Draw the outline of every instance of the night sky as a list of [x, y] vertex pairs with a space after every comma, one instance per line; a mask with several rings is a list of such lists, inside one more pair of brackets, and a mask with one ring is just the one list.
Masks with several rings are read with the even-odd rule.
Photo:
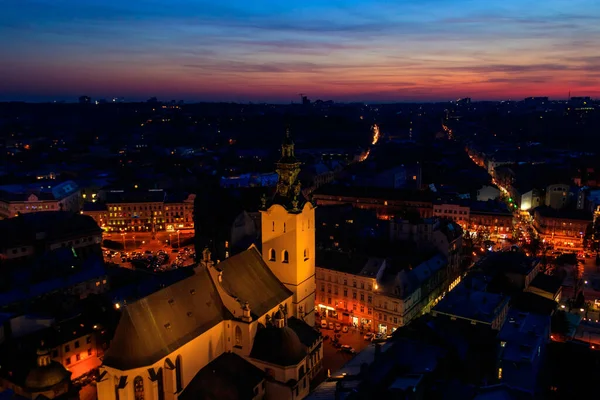
[[312, 99], [332, 99], [338, 101], [434, 101], [469, 96], [475, 100], [492, 99], [520, 99], [527, 96], [567, 97], [570, 90], [573, 96], [600, 96], [600, 1], [594, 0], [415, 0], [411, 1], [303, 0], [225, 0], [219, 1], [187, 0], [0, 0], [0, 100], [41, 101], [59, 99], [73, 101], [82, 94], [98, 98], [123, 97], [127, 100], [144, 100], [151, 96], [163, 99], [290, 102], [299, 100], [298, 93], [306, 93]]

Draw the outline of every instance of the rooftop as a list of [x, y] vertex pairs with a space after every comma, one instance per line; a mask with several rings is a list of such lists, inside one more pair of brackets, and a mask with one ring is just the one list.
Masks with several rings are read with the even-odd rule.
[[[198, 266], [195, 275], [177, 282], [144, 298], [125, 306], [111, 345], [104, 359], [106, 365], [123, 370], [149, 365], [174, 351], [224, 320], [235, 318], [224, 306], [206, 267]], [[216, 265], [222, 272], [223, 285], [227, 292], [243, 301], [248, 301], [254, 316], [261, 316], [293, 295], [272, 273], [254, 246], [247, 250], [231, 257]]]
[[503, 307], [508, 303], [509, 299], [507, 296], [479, 291], [474, 291], [465, 288], [461, 282], [454, 290], [450, 292], [434, 307], [433, 311], [437, 313], [444, 314], [458, 318], [482, 322], [487, 324], [491, 324], [499, 314]]
[[556, 276], [547, 275], [547, 274], [540, 273], [534, 278], [530, 284], [530, 286], [541, 290], [545, 292], [550, 293], [554, 296], [559, 292], [562, 286], [561, 283], [561, 279]]
[[223, 353], [199, 371], [185, 388], [178, 398], [182, 400], [210, 400], [214, 399], [227, 400], [249, 399], [254, 397], [254, 388], [259, 386], [265, 377], [265, 372], [258, 368], [240, 356], [234, 353]]
[[505, 342], [501, 356], [502, 360], [514, 362], [533, 361], [538, 351], [538, 347], [542, 346], [549, 340], [550, 324], [550, 317], [546, 316], [523, 312], [518, 310], [513, 309], [508, 312], [506, 321], [499, 333], [497, 337], [501, 342]]
[[539, 260], [534, 259], [527, 257], [523, 252], [509, 251], [489, 253], [487, 257], [477, 264], [477, 268], [490, 275], [494, 276], [501, 273], [511, 272], [528, 275], [537, 264]]
[[507, 205], [499, 201], [489, 200], [487, 201], [474, 201], [470, 202], [470, 213], [473, 214], [482, 213], [499, 214], [508, 215], [512, 216], [512, 214], [508, 209]]
[[359, 254], [345, 253], [333, 250], [317, 250], [315, 263], [317, 267], [333, 270], [350, 274], [358, 275], [365, 267], [369, 258], [363, 254]]
[[0, 186], [0, 200], [12, 202], [28, 201], [33, 194], [37, 199], [32, 199], [32, 201], [43, 201], [60, 200], [68, 196], [77, 192], [79, 188], [75, 182], [69, 180], [61, 183], [56, 183], [56, 181], [40, 182], [40, 181], [30, 184], [24, 184], [6, 185]]
[[571, 209], [566, 209], [556, 210], [550, 207], [546, 206], [541, 206], [534, 209], [534, 212], [539, 214], [544, 217], [551, 218], [565, 219], [574, 220], [579, 220], [592, 223], [593, 217], [591, 212], [585, 210]]
[[330, 184], [321, 187], [314, 192], [313, 191], [313, 196], [324, 197], [329, 196], [348, 197], [371, 198], [383, 199], [390, 200], [424, 202], [432, 202], [434, 195], [428, 191], [419, 191], [407, 189], [397, 189], [374, 187], [368, 187], [346, 186], [334, 184]]
[[8, 249], [22, 245], [32, 245], [40, 240], [51, 241], [88, 234], [99, 234], [102, 232], [93, 218], [89, 216], [63, 211], [46, 211], [48, 212], [26, 213], [14, 218], [0, 220], [0, 248]]
[[107, 191], [105, 194], [106, 204], [133, 203], [161, 203], [165, 201], [166, 193], [160, 189], [152, 189], [150, 190], [133, 190], [129, 191], [119, 190], [115, 190]]

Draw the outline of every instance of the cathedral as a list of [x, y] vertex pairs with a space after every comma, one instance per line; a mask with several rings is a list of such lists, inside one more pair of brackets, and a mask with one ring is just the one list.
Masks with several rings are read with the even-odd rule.
[[298, 179], [301, 164], [294, 156], [294, 144], [288, 132], [282, 146], [282, 154], [276, 169], [279, 176], [276, 193], [271, 199], [261, 198], [262, 254], [255, 246], [215, 264], [208, 249], [204, 251], [194, 275], [124, 307], [114, 338], [103, 360], [97, 385], [99, 400], [161, 400], [217, 398], [222, 399], [301, 399], [309, 393], [310, 381], [322, 367], [322, 336], [314, 328], [315, 289], [315, 207], [303, 197]]

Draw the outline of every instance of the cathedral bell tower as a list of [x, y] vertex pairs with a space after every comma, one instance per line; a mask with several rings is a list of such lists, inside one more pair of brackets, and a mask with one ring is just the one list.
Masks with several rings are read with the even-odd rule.
[[284, 285], [294, 293], [290, 314], [305, 321], [313, 327], [315, 320], [314, 312], [316, 291], [315, 272], [315, 207], [305, 199], [301, 191], [301, 185], [298, 179], [301, 163], [295, 158], [294, 149], [294, 143], [287, 129], [285, 138], [281, 148], [281, 158], [276, 164], [276, 171], [279, 177], [276, 192], [272, 199], [262, 198], [261, 214], [262, 232], [262, 257], [271, 270]]

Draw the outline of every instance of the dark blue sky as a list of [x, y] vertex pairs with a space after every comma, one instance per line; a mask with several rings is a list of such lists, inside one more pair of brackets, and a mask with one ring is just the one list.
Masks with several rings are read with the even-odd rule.
[[74, 99], [83, 93], [96, 98], [118, 96], [133, 100], [157, 96], [164, 99], [258, 101], [292, 101], [301, 92], [312, 98], [343, 100], [434, 100], [468, 96], [481, 99], [518, 98], [536, 94], [564, 98], [569, 94], [600, 96], [600, 1], [585, 0], [505, 1], [464, 0], [372, 1], [274, 1], [270, 0], [238, 1], [171, 0], [167, 1], [63, 0], [6, 0], [0, 5], [0, 100], [25, 100]]

